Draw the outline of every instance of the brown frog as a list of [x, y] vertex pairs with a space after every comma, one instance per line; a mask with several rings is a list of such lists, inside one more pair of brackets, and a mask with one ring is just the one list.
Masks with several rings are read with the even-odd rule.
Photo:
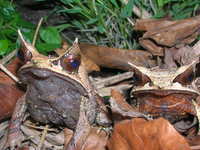
[[[192, 59], [189, 64], [182, 66], [177, 69], [172, 68], [166, 69], [162, 69], [159, 67], [151, 68], [147, 68], [139, 66], [129, 63], [133, 68], [137, 81], [134, 86], [132, 90], [132, 94], [134, 98], [137, 102], [138, 106], [140, 112], [151, 115], [156, 118], [157, 117], [164, 117], [173, 123], [179, 132], [184, 132], [198, 124], [197, 119], [200, 120], [200, 112], [199, 114], [200, 106], [198, 105], [200, 98], [200, 92], [197, 87], [196, 81], [195, 79], [198, 71], [199, 57]], [[190, 125], [182, 120], [184, 119], [194, 117], [193, 122], [191, 122]]]
[[28, 111], [31, 117], [35, 120], [42, 123], [47, 124], [52, 124], [64, 126], [73, 130], [75, 130], [79, 117], [81, 97], [88, 99], [87, 104], [87, 111], [86, 116], [90, 124], [98, 124], [102, 126], [111, 124], [109, 120], [106, 116], [104, 111], [99, 106], [103, 104], [99, 101], [99, 97], [96, 93], [93, 87], [90, 85], [86, 71], [85, 71], [83, 62], [81, 62], [81, 57], [79, 51], [78, 43], [74, 42], [73, 46], [67, 50], [67, 52], [57, 57], [50, 58], [46, 56], [39, 54], [35, 48], [24, 40], [20, 31], [19, 32], [19, 36], [22, 44], [21, 55], [26, 64], [19, 69], [18, 74], [21, 82], [27, 85], [27, 89], [26, 94], [19, 99], [17, 103], [10, 123], [8, 139], [6, 147], [9, 146], [12, 150], [16, 146], [20, 146], [20, 143], [23, 139], [21, 135], [20, 126], [22, 122], [25, 112]]

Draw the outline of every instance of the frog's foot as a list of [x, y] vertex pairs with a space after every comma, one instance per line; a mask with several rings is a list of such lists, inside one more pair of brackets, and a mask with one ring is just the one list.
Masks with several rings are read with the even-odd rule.
[[4, 147], [4, 150], [7, 150], [9, 147], [10, 150], [14, 150], [20, 147], [23, 140], [25, 139], [22, 133], [23, 132], [12, 132], [14, 133], [9, 133], [8, 136], [7, 141]]

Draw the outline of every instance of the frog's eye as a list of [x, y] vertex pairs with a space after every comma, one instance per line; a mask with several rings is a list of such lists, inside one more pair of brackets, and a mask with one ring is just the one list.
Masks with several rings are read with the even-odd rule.
[[72, 72], [76, 71], [79, 67], [80, 65], [81, 59], [80, 55], [67, 54], [63, 56], [60, 60], [60, 63], [62, 64], [60, 64], [64, 70], [71, 72]]

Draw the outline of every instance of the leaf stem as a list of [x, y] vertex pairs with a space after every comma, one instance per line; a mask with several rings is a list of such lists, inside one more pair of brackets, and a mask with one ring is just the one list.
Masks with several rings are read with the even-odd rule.
[[35, 46], [35, 45], [39, 31], [40, 28], [43, 20], [43, 18], [41, 18], [37, 26], [34, 36], [32, 43], [33, 46]]

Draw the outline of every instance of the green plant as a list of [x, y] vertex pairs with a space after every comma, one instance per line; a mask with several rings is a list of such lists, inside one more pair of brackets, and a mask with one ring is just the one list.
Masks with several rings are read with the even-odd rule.
[[67, 30], [70, 31], [70, 30], [78, 32], [80, 36], [80, 41], [83, 42], [91, 43], [99, 45], [105, 45], [113, 47], [124, 48], [136, 48], [137, 44], [132, 35], [133, 31], [132, 25], [128, 22], [127, 18], [132, 16], [132, 11], [134, 0], [129, 1], [128, 5], [125, 5], [122, 0], [64, 0], [57, 0], [59, 3], [56, 12], [62, 15], [65, 15], [67, 19], [66, 20], [65, 25], [67, 26]]
[[[13, 50], [17, 48], [19, 44], [18, 45], [17, 36], [17, 30], [20, 29], [25, 37], [26, 41], [32, 42], [36, 26], [30, 23], [23, 20], [20, 15], [16, 10], [14, 4], [7, 0], [0, 0], [0, 57], [4, 56], [9, 53]], [[38, 39], [36, 43], [36, 46], [41, 53], [47, 54], [48, 52], [53, 50], [61, 46], [61, 38], [57, 28], [53, 27], [42, 27], [40, 30], [40, 35], [39, 33]]]
[[161, 18], [167, 16], [169, 16], [176, 20], [178, 19], [182, 19], [190, 17], [195, 16], [197, 11], [200, 7], [200, 1], [198, 0], [161, 0], [136, 0], [136, 4], [141, 8], [143, 8], [147, 10], [152, 14], [154, 18]]

